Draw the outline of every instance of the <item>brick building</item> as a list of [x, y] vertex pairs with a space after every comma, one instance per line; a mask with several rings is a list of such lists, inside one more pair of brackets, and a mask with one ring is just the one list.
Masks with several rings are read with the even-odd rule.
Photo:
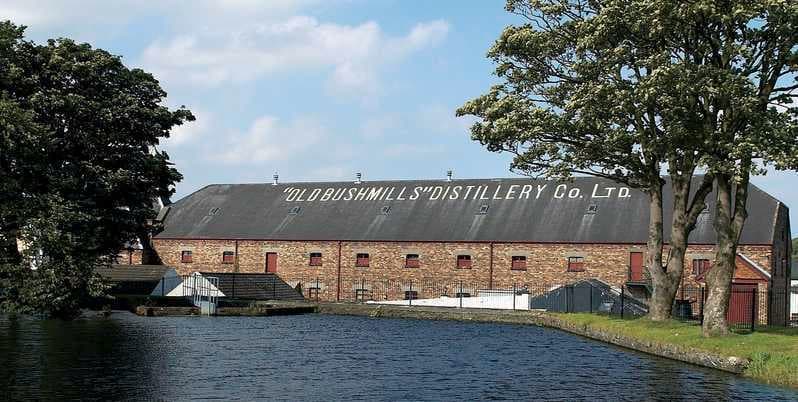
[[[529, 285], [562, 284], [592, 277], [645, 296], [647, 279], [644, 254], [648, 227], [648, 199], [644, 193], [607, 180], [583, 177], [566, 182], [519, 179], [392, 181], [209, 185], [165, 208], [159, 213], [159, 230], [150, 241], [159, 260], [185, 274], [196, 271], [257, 273], [274, 272], [291, 285], [301, 284], [305, 294], [325, 300], [385, 299], [401, 298], [411, 290], [420, 297], [437, 297], [441, 288], [467, 285], [468, 290]], [[760, 313], [768, 322], [781, 323], [787, 318], [790, 269], [790, 232], [787, 206], [751, 184], [748, 220], [743, 231], [734, 286], [782, 291], [783, 297], [762, 298]], [[690, 245], [686, 258], [686, 282], [700, 285], [704, 272], [710, 268], [715, 240], [712, 222], [714, 204], [709, 202], [690, 238]], [[667, 210], [664, 222], [671, 221]], [[423, 284], [437, 283], [434, 289]]]

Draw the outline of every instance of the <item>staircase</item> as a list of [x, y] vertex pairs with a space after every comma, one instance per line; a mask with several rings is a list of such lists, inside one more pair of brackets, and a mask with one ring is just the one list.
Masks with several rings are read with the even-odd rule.
[[181, 285], [183, 288], [183, 294], [190, 299], [195, 306], [200, 308], [200, 315], [215, 315], [219, 296], [223, 296], [219, 289], [219, 278], [195, 273], [185, 278]]
[[304, 297], [295, 289], [289, 285], [278, 276], [272, 273], [213, 273], [209, 272], [200, 274], [204, 276], [212, 276], [218, 279], [217, 287], [224, 295], [226, 300], [232, 299], [247, 300], [269, 300], [292, 301], [304, 301]]

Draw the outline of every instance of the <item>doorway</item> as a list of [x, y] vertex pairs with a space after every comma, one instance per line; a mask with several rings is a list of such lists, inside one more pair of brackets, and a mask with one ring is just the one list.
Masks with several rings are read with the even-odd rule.
[[277, 253], [271, 252], [267, 252], [266, 254], [265, 267], [265, 272], [268, 273], [276, 273], [277, 271]]

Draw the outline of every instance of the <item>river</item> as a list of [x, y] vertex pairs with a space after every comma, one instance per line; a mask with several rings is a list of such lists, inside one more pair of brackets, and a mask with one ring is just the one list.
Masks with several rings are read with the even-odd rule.
[[565, 400], [717, 400], [721, 399], [798, 400], [798, 392], [761, 384], [741, 377], [629, 351], [551, 329], [513, 325], [315, 315], [272, 317], [181, 317], [145, 318], [117, 311], [108, 318], [88, 318], [70, 322], [0, 316], [0, 379], [1, 399], [170, 400], [524, 400], [540, 399]]

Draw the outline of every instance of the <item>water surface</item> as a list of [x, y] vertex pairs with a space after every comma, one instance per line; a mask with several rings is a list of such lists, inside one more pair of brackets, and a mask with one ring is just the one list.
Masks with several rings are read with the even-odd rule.
[[146, 318], [119, 311], [107, 319], [85, 319], [72, 322], [0, 317], [0, 388], [6, 391], [0, 399], [167, 400], [489, 400], [547, 399], [560, 400], [716, 400], [721, 399], [798, 400], [798, 392], [764, 385], [733, 375], [632, 352], [554, 330], [529, 326], [313, 315], [274, 317], [180, 317]]

